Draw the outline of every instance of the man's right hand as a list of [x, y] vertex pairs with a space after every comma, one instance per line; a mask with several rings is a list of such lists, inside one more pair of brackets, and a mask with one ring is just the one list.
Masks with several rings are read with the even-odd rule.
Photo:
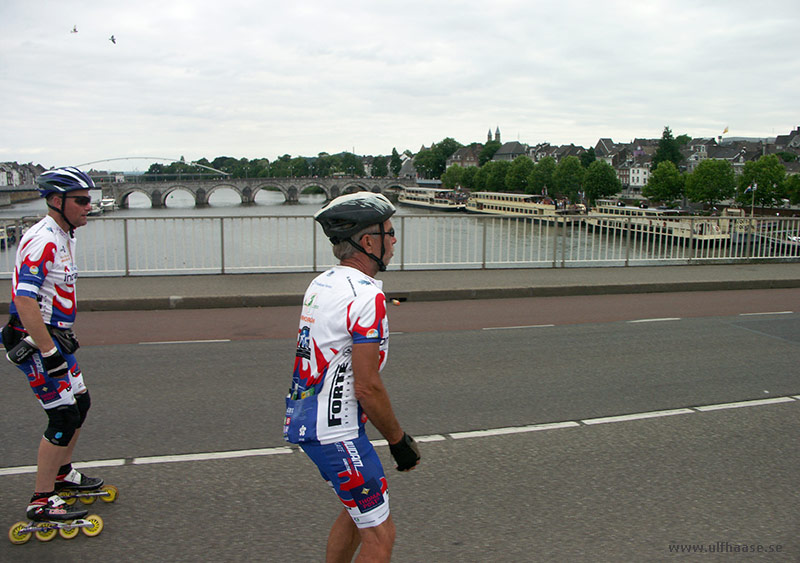
[[50, 351], [42, 354], [43, 366], [47, 373], [52, 378], [58, 378], [63, 377], [69, 372], [69, 367], [66, 360], [56, 347]]
[[419, 462], [421, 458], [416, 441], [409, 435], [404, 433], [403, 437], [399, 442], [389, 445], [391, 454], [397, 463], [397, 471], [407, 471], [413, 469]]

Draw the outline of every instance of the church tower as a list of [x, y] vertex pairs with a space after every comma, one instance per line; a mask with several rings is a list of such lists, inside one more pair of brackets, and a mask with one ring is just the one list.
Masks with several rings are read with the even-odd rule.
[[499, 125], [496, 129], [495, 135], [495, 139], [493, 139], [497, 142], [501, 142], [501, 137], [499, 127]]
[[487, 143], [492, 141], [492, 133], [490, 128], [487, 135]]

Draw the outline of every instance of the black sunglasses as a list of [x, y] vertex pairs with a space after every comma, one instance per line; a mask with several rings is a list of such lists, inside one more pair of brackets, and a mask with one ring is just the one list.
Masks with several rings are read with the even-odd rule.
[[91, 203], [91, 201], [92, 201], [90, 196], [62, 196], [65, 198], [74, 199], [77, 205], [81, 206], [85, 206]]
[[382, 234], [387, 235], [391, 237], [395, 237], [395, 230], [396, 229], [392, 228], [390, 230], [386, 231], [383, 233], [378, 232], [374, 233], [366, 233], [364, 234], [371, 235], [375, 235], [379, 236]]

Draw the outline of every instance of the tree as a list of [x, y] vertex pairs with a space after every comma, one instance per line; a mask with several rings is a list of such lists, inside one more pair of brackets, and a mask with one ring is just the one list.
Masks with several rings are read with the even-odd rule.
[[487, 191], [497, 192], [501, 192], [505, 190], [506, 182], [506, 177], [512, 165], [510, 161], [505, 160], [501, 161], [491, 161], [486, 164], [484, 168], [488, 167], [486, 186]]
[[389, 167], [391, 171], [394, 176], [398, 176], [399, 173], [402, 167], [402, 160], [396, 148], [393, 148], [391, 157]]
[[553, 173], [553, 180], [556, 194], [566, 197], [571, 201], [578, 201], [585, 174], [585, 170], [582, 166], [578, 157], [572, 156], [568, 156], [560, 161], [557, 165]]
[[512, 192], [523, 192], [527, 191], [528, 179], [535, 165], [529, 157], [522, 155], [515, 158], [508, 170], [505, 180], [505, 189]]
[[731, 163], [725, 160], [710, 159], [700, 162], [693, 172], [686, 177], [685, 184], [685, 194], [690, 201], [697, 202], [703, 202], [709, 207], [713, 207], [715, 203], [734, 196], [736, 183], [734, 171]]
[[788, 176], [785, 181], [785, 188], [786, 196], [792, 205], [800, 204], [800, 175], [796, 174]]
[[388, 159], [384, 156], [378, 156], [373, 159], [372, 170], [372, 175], [376, 177], [384, 177], [388, 176]]
[[463, 146], [453, 139], [448, 137], [437, 143], [433, 144], [431, 148], [419, 152], [414, 158], [414, 165], [418, 172], [425, 178], [440, 178], [445, 171], [447, 159], [457, 150]]
[[[780, 202], [785, 195], [785, 169], [778, 157], [774, 154], [761, 156], [758, 160], [745, 163], [742, 175], [739, 178], [739, 189], [737, 193], [737, 200], [746, 204], [754, 203], [763, 206], [772, 206]], [[756, 185], [755, 192], [745, 194], [745, 190], [751, 185]]]
[[545, 195], [550, 190], [554, 187], [553, 176], [556, 166], [556, 160], [552, 157], [548, 156], [541, 159], [533, 168], [528, 179], [527, 193], [532, 193]]
[[606, 162], [601, 160], [594, 160], [586, 170], [585, 177], [583, 183], [586, 198], [589, 203], [593, 203], [596, 199], [600, 198], [613, 196], [621, 191], [622, 187], [621, 183], [613, 167]]
[[454, 189], [458, 187], [462, 184], [462, 178], [463, 178], [465, 169], [459, 165], [456, 164], [449, 167], [441, 177], [443, 187], [450, 189]]
[[596, 161], [596, 155], [594, 147], [590, 147], [586, 152], [581, 153], [580, 158], [581, 163], [584, 168], [588, 168], [592, 163]]
[[495, 153], [500, 149], [502, 145], [499, 141], [493, 140], [486, 143], [483, 148], [479, 154], [479, 166], [484, 166], [487, 162], [491, 161]]
[[461, 187], [467, 190], [475, 190], [475, 179], [479, 170], [479, 168], [475, 166], [469, 166], [464, 168], [461, 179]]
[[365, 172], [362, 159], [354, 154], [349, 152], [345, 152], [340, 154], [340, 163], [337, 171], [350, 176], [364, 176]]
[[646, 186], [642, 190], [642, 194], [646, 197], [652, 200], [666, 203], [670, 203], [680, 198], [682, 195], [684, 187], [684, 179], [674, 164], [670, 161], [662, 161], [653, 171]]
[[659, 163], [663, 161], [670, 161], [678, 168], [683, 157], [680, 151], [680, 145], [673, 137], [672, 133], [669, 127], [665, 127], [657, 149], [652, 160], [652, 170], [657, 169]]

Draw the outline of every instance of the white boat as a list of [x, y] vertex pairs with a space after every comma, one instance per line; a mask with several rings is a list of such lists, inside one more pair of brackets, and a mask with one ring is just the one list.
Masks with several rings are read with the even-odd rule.
[[116, 208], [116, 200], [112, 197], [105, 197], [101, 199], [99, 207], [100, 207], [101, 211], [110, 211]]
[[398, 203], [403, 205], [416, 207], [439, 211], [462, 211], [465, 206], [466, 194], [460, 191], [437, 188], [413, 187], [406, 187], [398, 194]]
[[687, 242], [691, 240], [708, 242], [729, 240], [734, 229], [736, 220], [733, 216], [711, 217], [697, 217], [684, 214], [677, 210], [627, 205], [618, 200], [599, 199], [587, 215], [585, 221], [590, 230], [604, 229], [614, 231], [630, 231], [636, 235], [646, 235], [672, 237]]
[[508, 216], [522, 216], [530, 218], [535, 221], [546, 222], [557, 222], [562, 216], [584, 216], [586, 209], [582, 204], [568, 204], [564, 202], [557, 202], [546, 196], [527, 194], [495, 192], [471, 192], [466, 205], [466, 212], [475, 213]]

